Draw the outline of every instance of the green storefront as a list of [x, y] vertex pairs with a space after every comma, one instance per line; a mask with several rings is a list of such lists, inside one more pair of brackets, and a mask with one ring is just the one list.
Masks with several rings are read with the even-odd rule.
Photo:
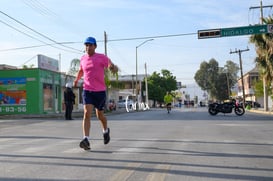
[[56, 113], [61, 112], [62, 108], [62, 98], [61, 93], [62, 89], [61, 80], [61, 75], [59, 72], [38, 68], [31, 69], [18, 69], [0, 70], [0, 115], [11, 114], [41, 114]]

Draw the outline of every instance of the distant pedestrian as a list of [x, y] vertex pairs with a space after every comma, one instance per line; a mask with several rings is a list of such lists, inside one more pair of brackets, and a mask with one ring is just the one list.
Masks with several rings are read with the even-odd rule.
[[66, 83], [66, 88], [64, 92], [64, 96], [65, 110], [65, 119], [68, 120], [72, 120], [72, 116], [73, 106], [75, 103], [75, 95], [72, 90], [72, 83]]
[[80, 143], [79, 146], [85, 150], [89, 150], [90, 148], [89, 137], [90, 133], [91, 121], [91, 114], [94, 107], [95, 109], [97, 118], [100, 120], [103, 132], [104, 144], [108, 144], [110, 140], [110, 130], [107, 124], [107, 119], [104, 114], [105, 105], [106, 101], [106, 91], [105, 78], [104, 80], [105, 74], [105, 69], [109, 68], [112, 73], [117, 73], [118, 67], [112, 63], [110, 59], [106, 56], [102, 54], [94, 52], [97, 47], [96, 39], [92, 37], [88, 37], [84, 42], [85, 46], [86, 54], [81, 57], [80, 64], [80, 68], [77, 74], [76, 78], [74, 82], [74, 86], [76, 86], [79, 79], [83, 76], [84, 79], [83, 84], [83, 102], [84, 106], [83, 127], [83, 139]]

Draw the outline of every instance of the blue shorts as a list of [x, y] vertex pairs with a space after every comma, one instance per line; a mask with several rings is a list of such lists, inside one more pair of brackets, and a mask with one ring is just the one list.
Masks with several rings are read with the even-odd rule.
[[85, 90], [83, 90], [82, 96], [83, 100], [83, 104], [85, 105], [87, 104], [91, 104], [97, 109], [101, 111], [102, 109], [103, 111], [105, 107], [106, 97], [106, 91], [101, 91], [97, 92]]

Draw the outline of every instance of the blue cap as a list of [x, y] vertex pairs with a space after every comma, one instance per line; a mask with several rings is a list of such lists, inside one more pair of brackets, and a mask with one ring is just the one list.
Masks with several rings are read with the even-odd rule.
[[96, 39], [92, 37], [90, 37], [86, 38], [86, 40], [84, 42], [84, 44], [95, 44], [96, 46]]

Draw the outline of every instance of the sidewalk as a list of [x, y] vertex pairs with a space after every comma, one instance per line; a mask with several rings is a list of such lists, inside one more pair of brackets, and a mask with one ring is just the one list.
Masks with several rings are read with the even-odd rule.
[[264, 111], [264, 108], [258, 108], [256, 109], [245, 110], [247, 111], [261, 114], [273, 115], [273, 111]]
[[[63, 120], [65, 119], [64, 116], [65, 113], [63, 112], [60, 113], [56, 113], [40, 114], [26, 114], [8, 115], [0, 115], [0, 120], [7, 119], [30, 119], [34, 118], [47, 119], [53, 119], [51, 118]], [[72, 118], [83, 118], [83, 111], [72, 112]], [[114, 111], [104, 113], [107, 115], [108, 114], [117, 114], [124, 113], [127, 111], [124, 109], [119, 109]], [[95, 112], [94, 113], [93, 111], [92, 116], [95, 116]]]

